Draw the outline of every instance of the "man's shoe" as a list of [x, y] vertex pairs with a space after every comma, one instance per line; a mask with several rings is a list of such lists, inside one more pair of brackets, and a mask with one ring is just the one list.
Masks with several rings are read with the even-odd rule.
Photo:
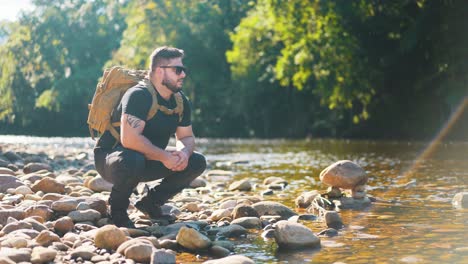
[[117, 227], [136, 228], [133, 222], [130, 220], [128, 215], [126, 211], [122, 211], [118, 210], [120, 211], [111, 211], [111, 214], [110, 214], [112, 221]]
[[135, 207], [142, 212], [147, 215], [152, 219], [157, 219], [163, 216], [162, 210], [160, 206], [156, 204], [146, 197], [141, 199], [135, 203]]

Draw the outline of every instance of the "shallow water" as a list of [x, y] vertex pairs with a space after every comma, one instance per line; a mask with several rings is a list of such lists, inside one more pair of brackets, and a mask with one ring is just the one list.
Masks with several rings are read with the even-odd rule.
[[[314, 190], [325, 191], [327, 187], [319, 182], [319, 174], [325, 167], [338, 160], [347, 159], [359, 163], [369, 174], [368, 193], [381, 201], [362, 211], [340, 211], [345, 226], [335, 238], [321, 238], [322, 247], [318, 250], [290, 252], [279, 252], [274, 241], [264, 241], [260, 236], [260, 232], [251, 231], [246, 239], [236, 239], [236, 253], [244, 254], [258, 263], [331, 263], [335, 262], [356, 263], [468, 263], [468, 210], [457, 210], [452, 207], [451, 199], [458, 192], [468, 190], [468, 143], [464, 142], [440, 144], [427, 159], [421, 161], [416, 169], [410, 170], [415, 162], [429, 144], [421, 142], [392, 142], [333, 140], [224, 140], [200, 139], [199, 149], [206, 154], [211, 169], [222, 169], [234, 171], [234, 180], [246, 178], [259, 185], [269, 176], [278, 176], [286, 179], [290, 183], [283, 191], [275, 191], [275, 195], [263, 197], [267, 200], [278, 201], [294, 209], [294, 199], [303, 192]], [[85, 152], [91, 154], [90, 148], [93, 142], [88, 139], [74, 138], [39, 138], [0, 136], [0, 143], [7, 143], [9, 147], [13, 146], [40, 149], [59, 149], [63, 152]], [[201, 262], [207, 258], [202, 256], [197, 258], [190, 254], [180, 254], [177, 261], [190, 262]], [[327, 227], [321, 221], [303, 222], [313, 231], [318, 232]], [[259, 187], [248, 194], [260, 194], [263, 189]], [[303, 210], [295, 210], [299, 213], [307, 213]]]

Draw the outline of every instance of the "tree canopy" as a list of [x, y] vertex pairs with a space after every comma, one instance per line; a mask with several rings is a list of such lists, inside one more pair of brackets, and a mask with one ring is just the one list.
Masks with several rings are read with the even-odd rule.
[[[206, 0], [202, 1], [136, 0], [60, 0], [56, 1], [34, 0], [34, 11], [24, 13], [17, 22], [0, 22], [0, 133], [51, 135], [87, 135], [87, 104], [91, 101], [97, 81], [106, 67], [120, 65], [140, 69], [148, 68], [148, 57], [155, 47], [167, 45], [184, 49], [186, 54], [184, 61], [190, 73], [183, 90], [192, 101], [194, 130], [199, 137], [308, 137], [428, 138], [433, 136], [467, 95], [468, 72], [468, 37], [465, 33], [468, 25], [468, 2], [460, 0], [440, 1], [381, 1], [369, 0], [347, 1], [299, 0], [283, 1], [273, 0], [239, 1]], [[466, 137], [467, 122], [458, 124], [455, 137]]]

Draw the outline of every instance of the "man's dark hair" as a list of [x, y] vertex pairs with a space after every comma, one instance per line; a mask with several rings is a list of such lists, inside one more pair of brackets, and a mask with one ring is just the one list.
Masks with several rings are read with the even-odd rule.
[[185, 52], [181, 49], [176, 48], [172, 47], [164, 46], [155, 49], [150, 56], [150, 69], [152, 73], [154, 71], [156, 67], [166, 65], [168, 62], [168, 60], [181, 57], [183, 58]]

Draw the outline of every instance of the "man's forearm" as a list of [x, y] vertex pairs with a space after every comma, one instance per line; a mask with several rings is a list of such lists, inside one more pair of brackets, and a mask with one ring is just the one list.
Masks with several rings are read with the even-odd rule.
[[147, 159], [154, 160], [163, 161], [163, 160], [167, 154], [166, 151], [161, 149], [156, 146], [155, 146], [144, 136], [140, 134], [141, 135], [134, 135], [130, 138], [132, 139], [122, 141], [124, 147], [137, 151], [143, 154]]
[[189, 136], [179, 139], [177, 139], [176, 144], [176, 146], [177, 150], [182, 151], [183, 151], [188, 155], [186, 156], [191, 156], [192, 152], [193, 153], [195, 146], [195, 139], [193, 136]]

